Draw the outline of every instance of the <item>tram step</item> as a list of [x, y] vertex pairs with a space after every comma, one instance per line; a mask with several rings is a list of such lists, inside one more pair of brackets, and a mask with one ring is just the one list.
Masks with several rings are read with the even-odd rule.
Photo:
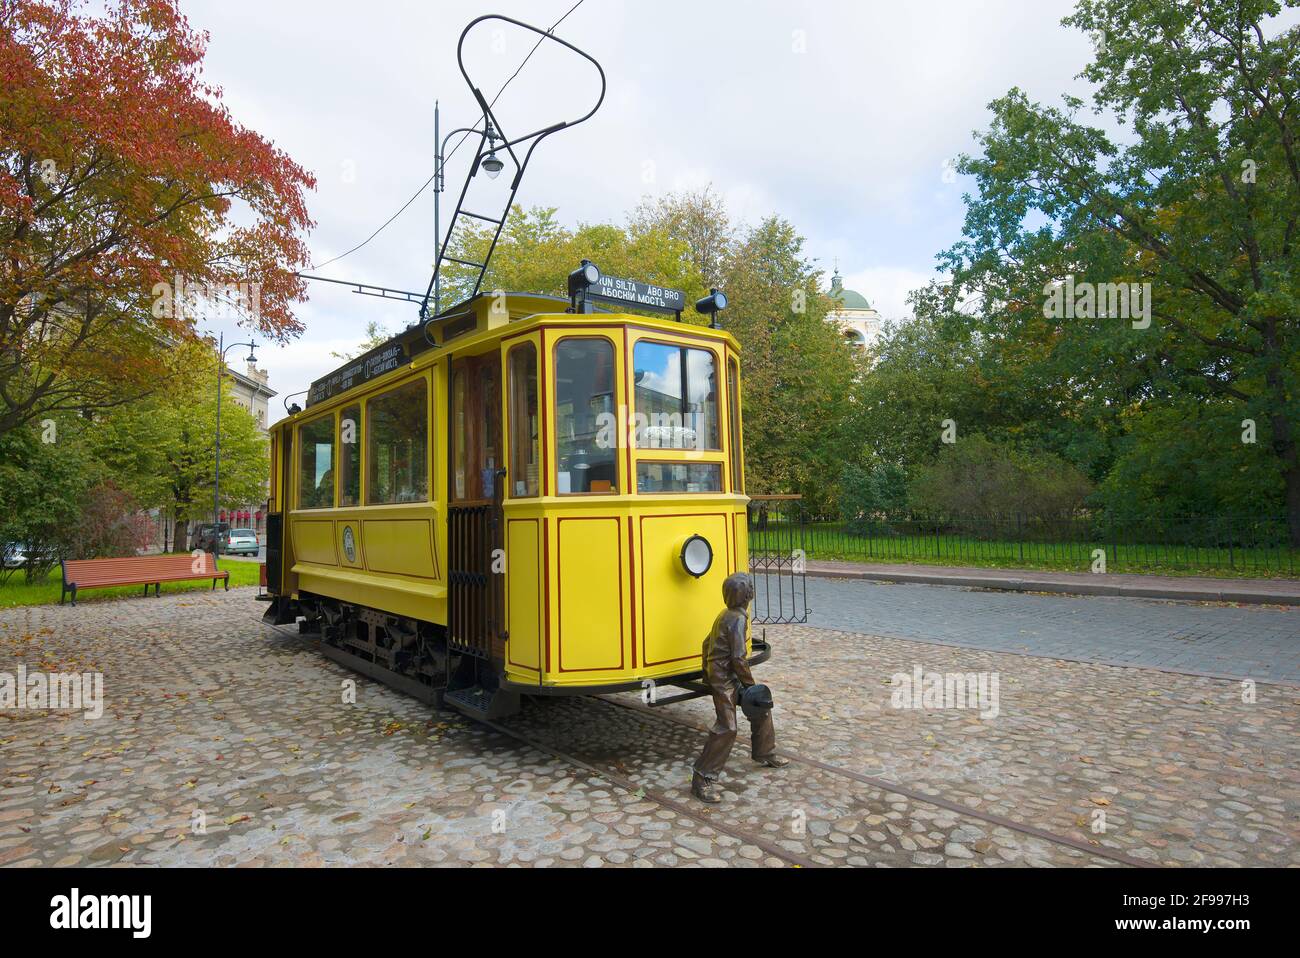
[[520, 705], [519, 693], [500, 690], [488, 690], [478, 685], [467, 688], [446, 691], [443, 704], [452, 706], [470, 717], [490, 721], [510, 716], [519, 711]]

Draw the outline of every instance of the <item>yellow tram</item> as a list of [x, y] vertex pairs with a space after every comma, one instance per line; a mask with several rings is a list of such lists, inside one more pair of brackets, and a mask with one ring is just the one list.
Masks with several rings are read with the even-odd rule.
[[[726, 297], [715, 289], [695, 307], [714, 318], [709, 327], [681, 323], [682, 292], [604, 276], [587, 260], [568, 278], [569, 299], [528, 293], [479, 292], [532, 152], [545, 138], [591, 119], [605, 98], [605, 75], [597, 60], [552, 32], [497, 14], [471, 20], [457, 46], [457, 63], [483, 114], [478, 126], [451, 131], [478, 141], [447, 237], [467, 218], [496, 225], [482, 263], [454, 259], [440, 239], [433, 277], [424, 296], [368, 286], [369, 291], [420, 302], [420, 323], [313, 384], [305, 407], [273, 426], [266, 579], [271, 604], [264, 619], [320, 636], [322, 652], [350, 667], [432, 702], [488, 718], [510, 713], [524, 694], [577, 694], [688, 682], [700, 673], [701, 643], [720, 607], [725, 576], [749, 567], [741, 424], [739, 346], [716, 322]], [[512, 138], [467, 70], [463, 55], [468, 34], [486, 21], [527, 32], [586, 64], [599, 89], [587, 113]], [[466, 208], [470, 190], [510, 167], [508, 195], [494, 216]], [[447, 262], [476, 271], [463, 303], [441, 309], [441, 270]], [[757, 664], [770, 650], [751, 637], [748, 652]], [[440, 152], [435, 195], [443, 188]]]
[[[701, 642], [721, 606], [721, 583], [728, 574], [748, 567], [738, 343], [724, 330], [626, 312], [595, 312], [585, 300], [500, 292], [474, 296], [315, 383], [305, 407], [271, 427], [272, 472], [266, 579], [272, 602], [265, 620], [320, 634], [322, 651], [347, 665], [420, 697], [490, 719], [514, 711], [522, 694], [579, 694], [686, 682], [699, 675]], [[768, 647], [751, 639], [751, 662], [766, 660]]]

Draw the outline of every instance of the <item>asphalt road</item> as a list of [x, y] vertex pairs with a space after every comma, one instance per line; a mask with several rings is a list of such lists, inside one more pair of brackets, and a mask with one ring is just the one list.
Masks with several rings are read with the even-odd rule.
[[898, 637], [941, 644], [1085, 661], [1100, 662], [1300, 684], [1300, 609], [1271, 606], [1246, 606], [1119, 597], [1050, 595], [987, 591], [946, 586], [808, 578], [809, 626], [858, 633]]

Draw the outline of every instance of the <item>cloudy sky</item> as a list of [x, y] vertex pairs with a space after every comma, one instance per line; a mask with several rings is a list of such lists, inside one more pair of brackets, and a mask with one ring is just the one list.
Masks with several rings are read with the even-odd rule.
[[[584, 0], [556, 32], [596, 56], [606, 71], [608, 89], [603, 108], [585, 125], [556, 135], [540, 147], [521, 188], [520, 203], [556, 207], [563, 223], [620, 220], [645, 196], [712, 184], [744, 222], [775, 212], [793, 221], [807, 240], [807, 251], [829, 274], [837, 259], [847, 285], [861, 292], [888, 317], [904, 317], [906, 292], [932, 277], [936, 254], [959, 238], [964, 182], [944, 170], [987, 122], [986, 104], [1015, 84], [1043, 101], [1084, 89], [1074, 77], [1090, 56], [1089, 38], [1059, 25], [1073, 4], [1068, 0], [881, 2], [865, 0]], [[309, 241], [320, 265], [364, 240], [410, 198], [433, 171], [433, 101], [441, 100], [443, 132], [477, 121], [472, 97], [457, 69], [454, 47], [461, 30], [477, 14], [500, 13], [547, 27], [576, 0], [464, 0], [454, 3], [389, 0], [188, 0], [183, 5], [194, 27], [210, 32], [206, 77], [221, 86], [234, 117], [275, 142], [320, 179], [308, 202], [317, 226]], [[354, 295], [343, 289], [315, 283], [301, 313], [308, 331], [294, 344], [259, 351], [276, 389], [287, 396], [338, 364], [329, 353], [355, 347], [370, 319], [397, 330], [415, 319], [414, 308]], [[434, 253], [432, 192], [427, 191], [368, 246], [320, 269], [324, 275], [403, 289], [425, 289]], [[543, 46], [498, 103], [506, 130], [517, 134], [586, 111], [598, 86], [594, 71]], [[533, 46], [526, 35], [488, 22], [465, 45], [471, 74], [490, 97]], [[472, 146], [450, 162], [444, 218], [453, 206]]]

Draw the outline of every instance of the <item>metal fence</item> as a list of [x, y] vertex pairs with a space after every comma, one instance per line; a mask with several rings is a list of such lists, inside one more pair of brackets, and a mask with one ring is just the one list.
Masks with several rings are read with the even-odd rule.
[[1052, 570], [1161, 573], [1167, 572], [1295, 577], [1300, 566], [1300, 551], [1290, 545], [1286, 517], [1119, 517], [1092, 513], [1053, 517], [1013, 516], [936, 516], [920, 514], [873, 515], [850, 519], [807, 514], [797, 497], [754, 497], [748, 510], [751, 550], [783, 552], [798, 550], [809, 559], [964, 565]]
[[799, 508], [799, 498], [794, 496], [768, 496], [754, 498], [748, 515], [749, 531], [749, 566], [755, 588], [752, 621], [759, 625], [803, 623], [807, 621], [809, 613], [804, 565], [807, 557], [804, 516]]

